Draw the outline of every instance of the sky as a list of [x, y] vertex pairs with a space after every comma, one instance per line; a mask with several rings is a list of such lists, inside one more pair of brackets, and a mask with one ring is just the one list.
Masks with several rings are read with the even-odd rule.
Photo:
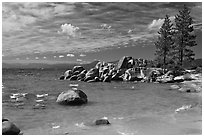
[[[61, 2], [36, 2], [24, 3], [20, 2], [14, 3], [10, 3], [2, 2], [2, 61], [5, 63], [69, 63], [77, 62], [82, 63], [88, 63], [95, 60], [108, 61], [114, 61], [119, 59], [124, 56], [131, 56], [135, 58], [154, 59], [155, 48], [154, 43], [157, 38], [157, 33], [163, 22], [166, 14], [169, 15], [173, 23], [174, 17], [183, 6], [184, 3], [167, 2], [162, 3], [160, 2], [144, 2], [146, 3], [138, 2], [118, 2], [114, 3], [96, 2], [87, 3], [83, 2], [69, 2], [65, 3]], [[198, 45], [193, 49], [195, 53], [195, 58], [202, 58], [202, 3], [194, 2], [185, 3], [191, 10], [191, 15], [194, 21], [194, 27], [197, 38], [196, 40]]]

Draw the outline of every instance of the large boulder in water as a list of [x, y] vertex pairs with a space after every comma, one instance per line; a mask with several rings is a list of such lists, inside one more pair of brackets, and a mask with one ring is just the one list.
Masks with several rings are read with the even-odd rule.
[[116, 67], [116, 69], [128, 69], [128, 63], [130, 59], [131, 61], [132, 57], [125, 56], [121, 58], [118, 63]]
[[60, 104], [69, 105], [79, 105], [84, 104], [88, 102], [87, 96], [84, 92], [80, 90], [76, 90], [70, 89], [70, 90], [63, 92], [59, 95], [56, 102]]
[[13, 123], [6, 119], [2, 119], [2, 135], [18, 135], [20, 133], [20, 129]]

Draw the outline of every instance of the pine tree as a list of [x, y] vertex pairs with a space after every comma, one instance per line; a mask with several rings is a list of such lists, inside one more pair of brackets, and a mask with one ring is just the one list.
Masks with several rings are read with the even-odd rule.
[[163, 25], [161, 27], [158, 32], [159, 36], [158, 35], [158, 40], [155, 42], [156, 50], [155, 54], [157, 58], [157, 61], [162, 65], [164, 70], [166, 69], [166, 66], [168, 62], [167, 63], [172, 47], [173, 43], [174, 43], [172, 38], [173, 36], [173, 32], [172, 28], [173, 24], [171, 22], [171, 20], [170, 20], [168, 15], [165, 16], [167, 17], [165, 17]]
[[193, 56], [195, 55], [192, 50], [191, 47], [193, 47], [197, 45], [195, 41], [196, 36], [193, 33], [194, 30], [192, 25], [193, 23], [192, 17], [190, 16], [190, 12], [188, 8], [184, 5], [183, 9], [178, 12], [180, 13], [175, 16], [175, 39], [176, 43], [175, 48], [176, 53], [175, 56], [178, 60], [178, 64], [182, 67], [183, 65], [183, 61], [186, 60], [190, 61], [193, 60]]

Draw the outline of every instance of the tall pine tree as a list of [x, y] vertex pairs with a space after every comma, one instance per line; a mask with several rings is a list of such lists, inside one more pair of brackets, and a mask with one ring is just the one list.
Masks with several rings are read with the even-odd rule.
[[194, 30], [192, 25], [193, 23], [192, 17], [190, 15], [190, 10], [184, 5], [183, 9], [178, 12], [180, 13], [175, 16], [175, 30], [176, 34], [175, 35], [175, 49], [176, 53], [175, 56], [177, 58], [179, 66], [183, 66], [184, 59], [185, 60], [189, 61], [193, 60], [193, 56], [195, 55], [192, 50], [191, 47], [193, 47], [197, 45], [195, 41], [196, 36], [193, 33]]
[[172, 49], [172, 47], [173, 43], [174, 43], [172, 39], [173, 35], [173, 31], [172, 28], [173, 24], [171, 22], [171, 20], [170, 20], [168, 15], [165, 16], [167, 17], [165, 17], [163, 25], [161, 27], [158, 32], [159, 36], [158, 35], [158, 40], [155, 42], [156, 50], [155, 54], [157, 58], [157, 61], [159, 61], [165, 71], [166, 68], [166, 64], [167, 66], [169, 56]]

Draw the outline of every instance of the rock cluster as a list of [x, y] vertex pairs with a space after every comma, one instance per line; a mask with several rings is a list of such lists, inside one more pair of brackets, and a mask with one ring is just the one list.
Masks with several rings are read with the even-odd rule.
[[146, 71], [145, 68], [140, 66], [144, 66], [145, 61], [141, 60], [135, 60], [134, 58], [126, 56], [125, 56], [119, 60], [117, 64], [112, 63], [98, 62], [94, 68], [92, 68], [89, 70], [84, 69], [82, 66], [74, 66], [72, 70], [68, 70], [58, 79], [62, 80], [66, 80], [66, 79], [70, 80], [74, 80], [88, 82], [102, 82], [121, 81], [139, 81], [145, 79], [145, 75], [144, 72]]
[[197, 74], [192, 74], [188, 73], [186, 76], [186, 74], [182, 76], [179, 76], [179, 78], [183, 79], [183, 83], [182, 81], [180, 85], [171, 85], [171, 87], [169, 88], [180, 91], [181, 92], [186, 92], [190, 93], [195, 92], [201, 92], [202, 90], [202, 75], [201, 73]]
[[[101, 82], [122, 81], [135, 81], [150, 82], [167, 83], [171, 83], [187, 81], [195, 79], [190, 73], [189, 75], [189, 69], [184, 72], [179, 72], [167, 71], [167, 73], [163, 73], [165, 71], [160, 68], [147, 68], [147, 61], [142, 59], [135, 59], [131, 57], [127, 56], [123, 56], [118, 62], [114, 64], [115, 63], [98, 62], [95, 66], [89, 70], [84, 69], [82, 66], [74, 66], [72, 70], [68, 70], [58, 79], [62, 80], [66, 80], [66, 79], [70, 80], [74, 80], [88, 82]], [[177, 75], [185, 73], [187, 73], [186, 74], [179, 76]]]

